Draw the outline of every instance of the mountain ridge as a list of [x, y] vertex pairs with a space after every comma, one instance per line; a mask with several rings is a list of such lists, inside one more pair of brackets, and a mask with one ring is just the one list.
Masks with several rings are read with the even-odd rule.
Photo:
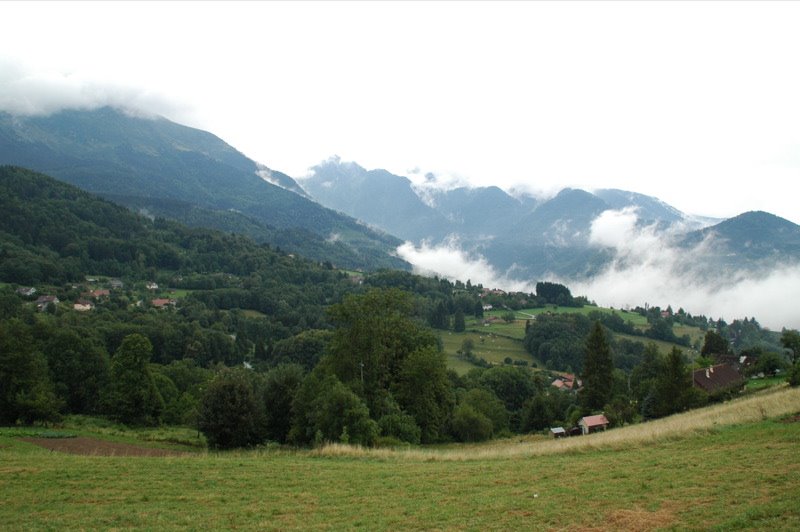
[[[13, 164], [47, 174], [104, 197], [113, 197], [119, 200], [130, 199], [128, 207], [147, 208], [160, 215], [177, 219], [167, 210], [159, 210], [158, 203], [166, 201], [184, 202], [196, 206], [194, 220], [181, 219], [187, 223], [213, 228], [226, 212], [236, 211], [262, 227], [260, 231], [265, 239], [282, 230], [288, 250], [304, 250], [309, 258], [321, 260], [336, 259], [340, 266], [359, 268], [393, 267], [408, 270], [409, 265], [394, 255], [394, 250], [402, 242], [383, 232], [377, 232], [355, 219], [324, 207], [298, 192], [302, 190], [291, 177], [251, 160], [211, 133], [174, 123], [162, 117], [142, 118], [111, 107], [104, 107], [94, 110], [68, 110], [45, 116], [19, 117], [0, 112], [0, 164]], [[314, 235], [315, 243], [309, 247], [309, 239], [294, 240], [289, 234], [294, 231]], [[272, 181], [283, 183], [286, 187], [274, 185]]]

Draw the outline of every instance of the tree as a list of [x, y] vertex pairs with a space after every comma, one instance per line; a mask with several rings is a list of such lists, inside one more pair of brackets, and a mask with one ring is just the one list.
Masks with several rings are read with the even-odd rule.
[[789, 350], [791, 363], [794, 365], [800, 362], [800, 333], [796, 330], [784, 330], [780, 340], [783, 347]]
[[596, 321], [586, 341], [585, 355], [583, 367], [583, 388], [580, 393], [580, 401], [583, 407], [590, 411], [600, 410], [612, 399], [613, 383], [613, 365], [611, 351], [603, 328], [599, 321]]
[[710, 330], [706, 332], [703, 346], [701, 350], [701, 355], [706, 356], [721, 355], [728, 354], [729, 350], [729, 345], [728, 341], [715, 331]]
[[361, 399], [333, 375], [326, 373], [323, 368], [317, 367], [304, 380], [298, 390], [292, 405], [293, 415], [293, 423], [287, 439], [297, 444], [305, 445], [332, 442], [352, 443], [367, 446], [373, 446], [379, 433], [378, 424], [370, 418], [369, 410]]
[[551, 401], [548, 395], [544, 393], [539, 393], [526, 403], [523, 414], [521, 427], [524, 432], [536, 431], [541, 430], [550, 426], [556, 416], [553, 410]]
[[656, 381], [652, 391], [653, 397], [652, 413], [653, 417], [660, 417], [683, 411], [691, 407], [699, 406], [705, 399], [694, 392], [691, 378], [691, 374], [685, 362], [683, 354], [677, 347], [673, 348], [664, 361], [664, 371]]
[[64, 401], [69, 412], [83, 414], [96, 413], [100, 408], [101, 392], [109, 383], [109, 363], [107, 353], [88, 338], [79, 336], [73, 329], [60, 329], [45, 342], [44, 349], [57, 395]]
[[785, 359], [784, 359], [776, 353], [772, 352], [766, 352], [759, 355], [755, 363], [754, 372], [757, 373], [762, 373], [766, 375], [775, 375], [780, 370], [785, 369], [787, 365]]
[[444, 355], [434, 347], [425, 347], [412, 352], [404, 362], [397, 383], [394, 387], [394, 396], [402, 409], [413, 417], [421, 430], [421, 443], [429, 443], [441, 440], [445, 434], [449, 417], [455, 402], [447, 373], [446, 361]]
[[633, 368], [630, 378], [632, 396], [642, 403], [649, 394], [659, 376], [664, 372], [664, 361], [658, 350], [658, 346], [655, 343], [651, 342], [646, 345], [642, 355], [641, 362]]
[[465, 322], [465, 317], [464, 312], [459, 308], [454, 315], [453, 326], [453, 330], [456, 332], [464, 332], [466, 327]]
[[468, 358], [472, 356], [474, 347], [475, 347], [474, 340], [468, 337], [462, 340], [461, 351], [464, 357]]
[[492, 391], [504, 404], [508, 412], [514, 415], [518, 415], [526, 401], [537, 392], [537, 382], [533, 379], [529, 370], [513, 366], [495, 366], [488, 369], [481, 374], [478, 380], [479, 385]]
[[111, 362], [111, 377], [105, 401], [106, 408], [111, 416], [122, 423], [136, 425], [157, 425], [164, 409], [164, 402], [158, 391], [153, 377], [148, 366], [152, 353], [152, 345], [147, 337], [135, 333], [125, 337], [116, 352]]
[[34, 349], [34, 342], [29, 327], [16, 318], [0, 324], [0, 424], [13, 424], [19, 421], [28, 424], [37, 421], [52, 421], [58, 419], [61, 404], [55, 394], [48, 373], [47, 361], [43, 355]]
[[224, 369], [212, 380], [202, 398], [198, 419], [198, 428], [206, 437], [209, 447], [216, 449], [226, 449], [252, 446], [263, 441], [263, 427], [264, 423], [263, 408], [256, 399], [252, 384], [244, 369]]
[[445, 302], [441, 300], [439, 300], [432, 309], [429, 321], [431, 327], [444, 330], [449, 328], [449, 316]]
[[503, 403], [494, 393], [489, 390], [482, 388], [474, 388], [467, 391], [460, 403], [471, 406], [475, 411], [487, 417], [491, 422], [491, 433], [494, 437], [509, 431], [510, 416]]
[[284, 364], [272, 369], [265, 375], [262, 392], [262, 396], [265, 412], [266, 437], [270, 440], [285, 443], [292, 425], [291, 405], [297, 392], [305, 377], [303, 367], [297, 364]]
[[458, 439], [463, 442], [470, 442], [483, 441], [489, 439], [492, 435], [492, 423], [490, 419], [478, 411], [472, 406], [468, 404], [461, 404], [454, 410], [452, 423], [453, 431]]
[[437, 339], [430, 330], [413, 318], [413, 303], [410, 294], [394, 289], [379, 290], [373, 289], [364, 294], [347, 296], [342, 303], [332, 306], [329, 312], [332, 320], [337, 327], [329, 345], [329, 353], [321, 364], [364, 400], [373, 416], [377, 418], [384, 414], [384, 399], [387, 393], [392, 392], [399, 382], [406, 360], [412, 352], [430, 347], [436, 349]]

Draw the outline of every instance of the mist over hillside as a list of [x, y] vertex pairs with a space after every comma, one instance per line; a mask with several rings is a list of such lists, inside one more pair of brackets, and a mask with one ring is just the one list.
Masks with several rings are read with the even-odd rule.
[[[749, 212], [728, 220], [715, 220], [684, 213], [657, 198], [619, 189], [600, 189], [592, 192], [568, 188], [543, 199], [521, 193], [510, 194], [496, 187], [437, 186], [434, 175], [421, 185], [383, 170], [366, 170], [357, 164], [333, 158], [315, 167], [311, 175], [299, 181], [312, 197], [333, 208], [347, 212], [375, 226], [390, 230], [407, 241], [397, 249], [400, 256], [415, 266], [415, 271], [472, 281], [509, 290], [532, 291], [538, 280], [556, 280], [596, 299], [598, 303], [620, 307], [646, 302], [677, 308], [681, 306], [718, 317], [756, 315], [772, 328], [800, 326], [800, 314], [790, 303], [800, 292], [800, 226], [769, 213]], [[395, 191], [380, 197], [380, 189]]]

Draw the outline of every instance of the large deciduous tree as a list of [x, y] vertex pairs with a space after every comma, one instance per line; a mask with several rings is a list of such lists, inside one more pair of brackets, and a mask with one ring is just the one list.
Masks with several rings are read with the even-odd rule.
[[199, 411], [198, 428], [206, 437], [209, 447], [217, 449], [226, 449], [251, 446], [262, 442], [264, 438], [264, 424], [263, 407], [256, 398], [252, 382], [244, 369], [225, 369], [215, 376], [209, 385], [202, 399]]
[[152, 345], [148, 338], [138, 333], [134, 333], [125, 337], [111, 361], [110, 383], [105, 400], [106, 409], [112, 417], [123, 423], [135, 425], [151, 425], [158, 424], [164, 408], [164, 403], [148, 366], [152, 353]]
[[378, 418], [385, 413], [386, 396], [400, 380], [401, 373], [410, 354], [420, 349], [435, 348], [437, 341], [432, 332], [413, 317], [413, 302], [410, 294], [394, 289], [374, 289], [362, 295], [352, 295], [345, 298], [343, 302], [330, 308], [331, 319], [337, 327], [329, 345], [329, 353], [322, 365], [364, 400], [374, 418]]
[[17, 422], [30, 423], [37, 421], [50, 421], [58, 418], [60, 403], [54, 392], [52, 383], [49, 379], [47, 362], [44, 355], [34, 349], [34, 342], [29, 328], [22, 322], [15, 318], [0, 324], [0, 424], [12, 424]]

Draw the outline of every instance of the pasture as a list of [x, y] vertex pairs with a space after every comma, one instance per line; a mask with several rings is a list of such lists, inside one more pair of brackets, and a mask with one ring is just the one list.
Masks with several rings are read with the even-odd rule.
[[4, 530], [61, 529], [94, 529], [397, 530], [509, 530], [655, 530], [659, 529], [704, 530], [795, 530], [800, 528], [800, 452], [800, 390], [781, 387], [723, 404], [640, 425], [611, 430], [601, 434], [555, 441], [536, 436], [478, 445], [404, 450], [367, 450], [337, 445], [312, 451], [264, 450], [160, 456], [79, 456], [48, 450], [23, 440], [7, 430], [0, 431], [0, 516]]

